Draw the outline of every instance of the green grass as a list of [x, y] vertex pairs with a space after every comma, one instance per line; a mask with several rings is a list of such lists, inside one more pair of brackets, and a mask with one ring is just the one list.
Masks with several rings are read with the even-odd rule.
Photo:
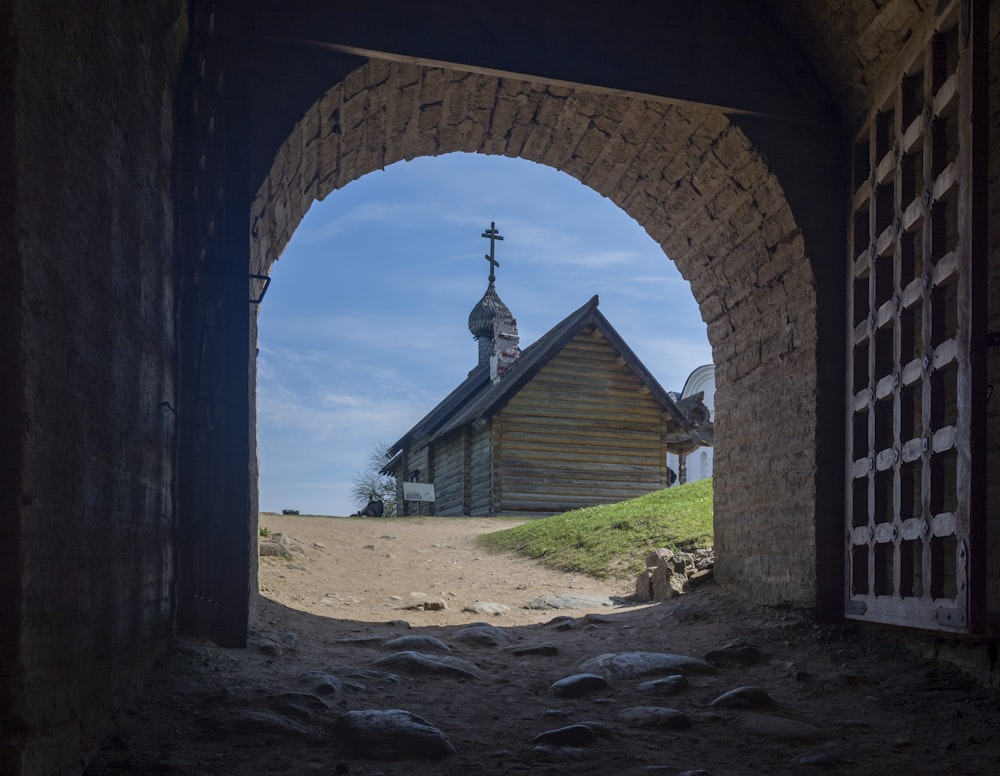
[[660, 547], [686, 551], [713, 545], [713, 498], [712, 479], [707, 479], [656, 492], [626, 501], [571, 511], [478, 537], [478, 545], [493, 551], [509, 551], [538, 560], [544, 565], [557, 569], [583, 573], [599, 578], [625, 578], [636, 576], [644, 566], [644, 559], [650, 550]]

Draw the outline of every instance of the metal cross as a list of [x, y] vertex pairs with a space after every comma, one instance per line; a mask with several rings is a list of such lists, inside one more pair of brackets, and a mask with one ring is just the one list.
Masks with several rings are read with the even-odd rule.
[[481, 236], [490, 240], [490, 253], [484, 257], [490, 264], [489, 282], [492, 283], [495, 281], [495, 268], [499, 266], [499, 262], [495, 259], [494, 252], [496, 239], [501, 241], [504, 239], [496, 228], [494, 222], [491, 222], [490, 228], [484, 232]]

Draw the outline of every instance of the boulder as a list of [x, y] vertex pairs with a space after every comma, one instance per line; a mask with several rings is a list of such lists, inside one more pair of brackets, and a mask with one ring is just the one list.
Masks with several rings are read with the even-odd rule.
[[369, 758], [391, 760], [417, 758], [441, 758], [454, 754], [454, 748], [442, 732], [426, 720], [407, 710], [397, 709], [363, 710], [345, 712], [337, 721], [337, 729], [356, 754]]
[[461, 643], [474, 646], [493, 647], [506, 645], [511, 643], [515, 640], [513, 636], [505, 630], [486, 624], [472, 624], [458, 630], [452, 635], [452, 639]]
[[429, 675], [446, 676], [464, 679], [477, 679], [483, 674], [474, 663], [451, 656], [443, 656], [439, 657], [413, 651], [404, 651], [376, 660], [374, 666], [392, 668], [402, 673], [412, 675]]
[[666, 653], [642, 652], [625, 652], [623, 653], [606, 653], [587, 660], [579, 668], [581, 672], [598, 674], [607, 678], [635, 678], [653, 675], [680, 674], [712, 674], [716, 669], [708, 662], [689, 656]]
[[510, 611], [510, 607], [501, 603], [488, 601], [481, 601], [477, 600], [463, 607], [463, 611], [470, 613], [497, 616], [501, 616]]
[[658, 566], [662, 563], [668, 563], [674, 558], [674, 552], [667, 548], [659, 548], [652, 551], [647, 555], [645, 564], [647, 568], [650, 568]]
[[290, 552], [281, 543], [268, 539], [262, 539], [259, 543], [259, 555], [263, 557], [270, 557], [291, 558]]
[[610, 685], [606, 678], [600, 675], [591, 673], [579, 673], [560, 679], [551, 685], [550, 690], [556, 697], [571, 698], [578, 698], [590, 693], [608, 690]]
[[637, 602], [642, 603], [648, 602], [652, 600], [651, 585], [651, 575], [655, 567], [645, 569], [639, 574], [636, 581], [635, 596]]
[[575, 609], [609, 607], [613, 604], [610, 599], [577, 593], [564, 593], [557, 595], [550, 595], [537, 598], [525, 605], [526, 609], [540, 610], [547, 609]]
[[653, 601], [663, 601], [670, 600], [685, 593], [688, 587], [686, 575], [676, 572], [669, 564], [663, 563], [653, 569], [650, 580], [651, 596]]
[[687, 592], [691, 586], [703, 583], [713, 577], [714, 552], [710, 549], [699, 549], [695, 553], [675, 552], [667, 548], [659, 548], [649, 553], [646, 558], [646, 569], [640, 573], [636, 581], [635, 597], [638, 602], [670, 600]]
[[408, 651], [448, 653], [452, 651], [450, 646], [440, 640], [430, 636], [424, 635], [407, 635], [395, 638], [384, 643], [386, 648], [398, 651]]

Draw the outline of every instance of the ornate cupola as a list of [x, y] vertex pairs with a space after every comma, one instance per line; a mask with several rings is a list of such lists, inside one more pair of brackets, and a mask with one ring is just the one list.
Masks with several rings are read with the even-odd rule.
[[495, 258], [495, 241], [504, 239], [492, 221], [491, 226], [481, 236], [490, 240], [490, 253], [484, 257], [490, 264], [487, 290], [469, 314], [468, 327], [478, 345], [478, 366], [491, 365], [491, 375], [494, 381], [499, 380], [519, 358], [520, 354], [515, 318], [497, 294], [495, 286], [495, 269], [500, 264]]
[[511, 318], [512, 314], [499, 297], [495, 289], [494, 281], [491, 281], [486, 292], [470, 313], [468, 323], [469, 330], [478, 344], [478, 365], [487, 364], [493, 352], [494, 323], [497, 318]]

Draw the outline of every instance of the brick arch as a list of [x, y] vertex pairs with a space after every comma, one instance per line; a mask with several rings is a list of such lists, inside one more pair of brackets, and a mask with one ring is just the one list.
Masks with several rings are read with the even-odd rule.
[[743, 132], [720, 113], [705, 108], [666, 104], [478, 74], [370, 60], [315, 102], [282, 146], [252, 206], [252, 272], [268, 272], [312, 202], [372, 171], [401, 160], [460, 151], [520, 157], [559, 169], [612, 200], [648, 231], [689, 282], [706, 324], [717, 368], [715, 474], [717, 577], [763, 601], [816, 602], [815, 519], [817, 316], [815, 284], [802, 237], [778, 180]]

